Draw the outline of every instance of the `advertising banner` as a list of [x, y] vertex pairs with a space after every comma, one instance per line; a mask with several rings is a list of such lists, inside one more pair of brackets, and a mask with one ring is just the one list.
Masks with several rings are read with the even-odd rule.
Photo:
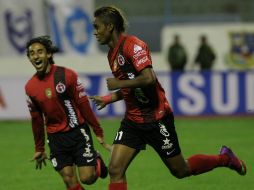
[[9, 0], [11, 1], [0, 0], [0, 38], [1, 42], [0, 47], [0, 56], [24, 55], [26, 42], [33, 37], [44, 35], [50, 35], [55, 44], [59, 47], [61, 52], [64, 53], [84, 54], [97, 52], [97, 43], [93, 35], [93, 29], [92, 22], [94, 6], [94, 0], [36, 0], [38, 1], [30, 0]]
[[34, 36], [41, 35], [45, 35], [46, 31], [46, 26], [44, 14], [43, 4], [44, 0], [36, 0], [38, 1], [30, 0], [10, 0], [8, 1], [4, 0], [0, 0], [0, 42], [1, 40], [0, 47], [0, 56], [4, 56], [23, 55], [25, 51], [25, 46], [27, 41]]
[[[158, 74], [158, 78], [165, 91], [167, 97], [174, 111], [175, 115], [182, 116], [194, 116], [217, 115], [254, 114], [254, 72], [206, 72], [202, 73], [198, 72], [174, 73], [169, 73], [163, 72]], [[0, 119], [25, 119], [29, 118], [28, 108], [26, 106], [26, 98], [24, 90], [24, 86], [27, 80], [27, 77], [10, 77], [0, 77]], [[105, 95], [109, 93], [107, 89], [106, 78], [111, 76], [111, 74], [82, 74], [78, 75], [85, 86], [87, 95]], [[119, 102], [111, 104], [100, 110], [96, 110], [95, 105], [91, 103], [92, 106], [97, 115], [101, 117], [106, 117], [123, 116], [125, 111], [125, 106], [123, 101], [119, 101]]]
[[94, 4], [93, 0], [47, 0], [47, 18], [48, 18], [50, 34], [54, 41], [56, 45], [60, 48], [61, 52], [66, 53], [73, 53], [82, 54], [93, 53], [97, 51], [97, 47], [95, 39], [93, 36], [93, 29], [92, 20], [93, 16]]

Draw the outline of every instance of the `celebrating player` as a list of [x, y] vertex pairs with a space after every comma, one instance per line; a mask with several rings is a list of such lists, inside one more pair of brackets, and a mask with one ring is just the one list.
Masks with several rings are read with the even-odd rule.
[[[67, 68], [54, 65], [53, 54], [58, 51], [57, 47], [53, 46], [52, 42], [48, 36], [41, 36], [32, 39], [27, 42], [27, 55], [30, 61], [36, 70], [36, 72], [28, 82], [25, 87], [28, 105], [31, 116], [32, 128], [35, 144], [35, 153], [32, 160], [36, 161], [36, 168], [41, 169], [42, 165], [46, 163], [47, 156], [45, 152], [45, 130], [47, 134], [47, 140], [50, 150], [50, 159], [55, 169], [61, 176], [68, 190], [84, 190], [78, 179], [85, 184], [92, 184], [96, 181], [98, 177], [106, 178], [108, 171], [99, 153], [95, 151], [89, 126], [91, 126], [98, 140], [103, 146], [107, 147], [109, 145], [104, 142], [103, 131], [97, 119], [92, 111], [83, 85], [78, 78], [77, 74], [72, 70]], [[77, 168], [80, 177], [75, 173]], [[46, 129], [43, 128], [45, 124]]]
[[178, 178], [182, 178], [193, 175], [197, 175], [211, 170], [217, 167], [227, 167], [236, 171], [241, 175], [246, 175], [246, 168], [244, 163], [236, 157], [229, 147], [223, 146], [218, 155], [194, 155], [185, 160], [182, 155], [174, 125], [174, 116], [170, 105], [165, 96], [165, 93], [156, 76], [153, 70], [151, 56], [146, 43], [142, 41], [135, 36], [129, 36], [125, 34], [126, 22], [122, 13], [118, 8], [111, 6], [98, 8], [94, 13], [94, 34], [101, 45], [107, 45], [109, 48], [108, 57], [109, 65], [115, 78], [108, 78], [107, 81], [108, 90], [115, 90], [107, 96], [94, 96], [90, 97], [95, 103], [99, 110], [111, 103], [121, 100], [125, 100], [126, 112], [115, 138], [110, 160], [109, 169], [110, 181], [109, 190], [127, 190], [126, 170], [139, 151], [145, 148], [146, 143], [152, 146], [167, 167], [174, 176]]

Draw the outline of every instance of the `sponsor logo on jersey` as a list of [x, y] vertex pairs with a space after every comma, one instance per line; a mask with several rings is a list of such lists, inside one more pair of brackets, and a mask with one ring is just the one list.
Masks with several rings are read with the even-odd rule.
[[129, 79], [134, 79], [135, 77], [136, 76], [132, 73], [130, 72], [128, 73], [127, 74]]
[[85, 139], [86, 144], [85, 151], [83, 154], [83, 157], [87, 158], [91, 158], [92, 159], [87, 159], [87, 161], [88, 163], [93, 161], [95, 159], [90, 157], [93, 157], [93, 153], [91, 152], [91, 148], [89, 147], [92, 147], [90, 143], [89, 144], [90, 139], [89, 135], [86, 133], [85, 129], [81, 128], [80, 130]]
[[86, 133], [85, 129], [81, 128], [80, 130], [84, 137], [86, 141], [89, 141], [90, 139], [88, 134]]
[[138, 45], [135, 44], [134, 47], [134, 53], [136, 53], [140, 51], [141, 49], [142, 51], [142, 47]]
[[119, 54], [117, 60], [118, 60], [118, 64], [121, 66], [123, 66], [125, 64], [125, 60], [123, 56], [124, 55]]
[[93, 161], [95, 159], [93, 158], [91, 159], [87, 159], [88, 164], [89, 163]]
[[168, 152], [166, 152], [167, 155], [171, 155], [175, 150], [174, 148], [172, 151]]
[[139, 66], [147, 61], [148, 61], [148, 57], [146, 56], [144, 57], [137, 62], [137, 66]]
[[62, 93], [65, 92], [66, 88], [65, 84], [64, 84], [61, 82], [59, 82], [56, 86], [56, 90], [58, 93]]
[[50, 99], [52, 96], [52, 92], [50, 88], [46, 88], [48, 89], [45, 89], [45, 93], [46, 97]]
[[78, 119], [75, 112], [73, 107], [70, 101], [71, 100], [64, 100], [64, 104], [66, 107], [68, 111], [68, 114], [67, 114], [69, 121], [69, 125], [72, 129], [73, 128], [79, 125], [78, 120]]
[[142, 51], [139, 51], [133, 55], [134, 60], [135, 59], [139, 58], [139, 57], [147, 54], [148, 53], [144, 50], [140, 50]]
[[[89, 158], [93, 157], [93, 153], [91, 151], [91, 147], [90, 149], [91, 145], [88, 143], [87, 142], [87, 147], [85, 148], [85, 152], [83, 153], [83, 157]], [[92, 160], [91, 159], [91, 161], [92, 161]]]
[[160, 132], [161, 134], [166, 137], [170, 136], [170, 135], [166, 128], [164, 124], [160, 123], [159, 122]]
[[164, 144], [162, 147], [162, 149], [168, 149], [172, 148], [173, 144], [173, 143], [170, 142], [170, 139], [166, 138], [167, 139], [163, 140]]

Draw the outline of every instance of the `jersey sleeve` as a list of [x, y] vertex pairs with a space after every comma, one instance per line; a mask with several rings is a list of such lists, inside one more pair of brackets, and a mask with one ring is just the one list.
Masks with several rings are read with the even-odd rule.
[[124, 53], [125, 57], [129, 60], [130, 64], [131, 62], [135, 68], [138, 72], [142, 70], [147, 67], [152, 67], [152, 62], [149, 49], [145, 43], [137, 38], [132, 36], [130, 36], [130, 37], [126, 39], [126, 42], [124, 46]]
[[32, 129], [33, 134], [34, 138], [35, 146], [35, 151], [38, 152], [44, 152], [45, 150], [45, 133], [43, 116], [39, 109], [38, 105], [36, 105], [35, 101], [30, 97], [27, 94], [27, 106], [28, 106], [31, 117]]
[[91, 108], [90, 103], [86, 94], [84, 85], [78, 77], [78, 75], [74, 72], [73, 72], [70, 78], [70, 80], [71, 78], [70, 85], [72, 96], [77, 105], [78, 108], [82, 116], [90, 126], [93, 130], [97, 137], [98, 136], [103, 137], [103, 130], [100, 126], [100, 124], [94, 113]]

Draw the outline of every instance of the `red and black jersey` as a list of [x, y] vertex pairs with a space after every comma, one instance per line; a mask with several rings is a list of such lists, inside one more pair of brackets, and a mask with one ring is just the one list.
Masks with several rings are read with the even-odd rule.
[[43, 79], [39, 79], [37, 75], [34, 75], [27, 83], [25, 87], [26, 92], [27, 96], [27, 101], [32, 120], [32, 124], [34, 137], [36, 146], [36, 151], [40, 151], [44, 150], [44, 125], [46, 125], [46, 129], [47, 133], [53, 133], [64, 132], [81, 125], [87, 122], [93, 129], [97, 136], [103, 136], [103, 132], [95, 116], [92, 111], [86, 93], [85, 95], [84, 87], [81, 82], [80, 82], [76, 73], [70, 69], [53, 65], [52, 65], [49, 73], [47, 73]]
[[[139, 88], [122, 88], [121, 92], [126, 105], [126, 109], [125, 118], [133, 121], [139, 123], [144, 123], [153, 122], [160, 119], [164, 116], [166, 112], [173, 112], [165, 96], [164, 90], [156, 78], [156, 84], [150, 86]], [[143, 69], [148, 67], [152, 67], [152, 62], [150, 52], [146, 44], [135, 36], [127, 36], [123, 34], [120, 38], [117, 44], [114, 49], [110, 49], [108, 55], [108, 59], [109, 63], [112, 73], [117, 79], [122, 80], [130, 80], [136, 77]]]

